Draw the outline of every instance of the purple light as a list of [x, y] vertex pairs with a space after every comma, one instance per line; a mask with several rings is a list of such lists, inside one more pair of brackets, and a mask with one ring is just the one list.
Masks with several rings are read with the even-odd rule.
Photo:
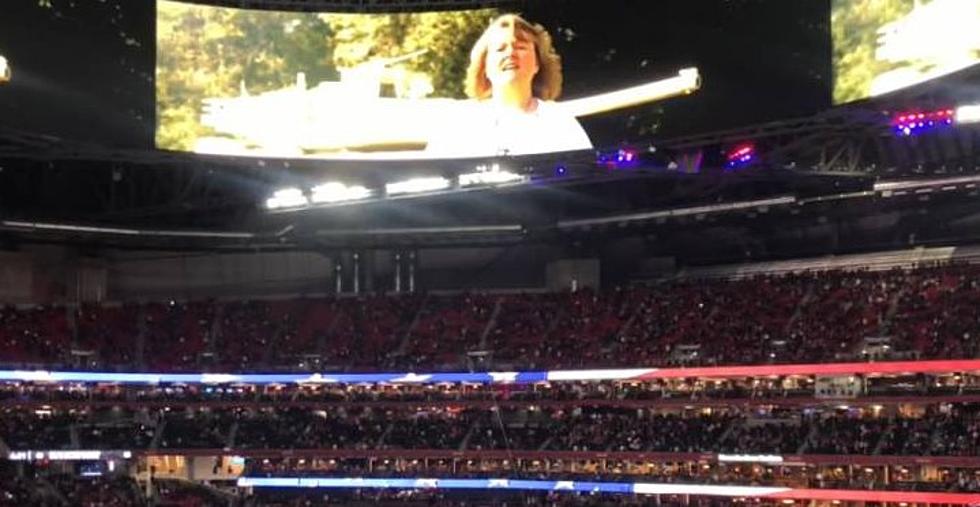
[[726, 167], [730, 169], [737, 169], [751, 164], [755, 158], [755, 146], [751, 143], [744, 143], [733, 148], [726, 153], [727, 162]]
[[632, 162], [636, 159], [636, 154], [634, 151], [625, 149], [619, 149], [616, 155], [616, 162], [621, 163], [625, 163]]
[[598, 156], [597, 161], [600, 165], [604, 165], [607, 169], [612, 170], [632, 168], [638, 166], [641, 160], [638, 154], [635, 150], [628, 148], [621, 148], [615, 152], [606, 154], [600, 153]]
[[907, 136], [916, 135], [946, 125], [954, 125], [953, 109], [942, 109], [924, 112], [906, 112], [892, 117], [892, 124], [895, 129], [896, 134], [900, 136]]

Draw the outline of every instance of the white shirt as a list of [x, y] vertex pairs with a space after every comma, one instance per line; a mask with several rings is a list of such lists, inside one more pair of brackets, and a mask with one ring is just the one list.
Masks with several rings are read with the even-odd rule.
[[490, 101], [468, 101], [463, 107], [457, 108], [455, 114], [441, 122], [428, 143], [426, 151], [436, 157], [485, 157], [534, 154], [592, 149], [591, 141], [575, 117], [565, 111], [559, 103], [535, 99], [536, 107], [531, 111], [525, 112], [502, 107]]

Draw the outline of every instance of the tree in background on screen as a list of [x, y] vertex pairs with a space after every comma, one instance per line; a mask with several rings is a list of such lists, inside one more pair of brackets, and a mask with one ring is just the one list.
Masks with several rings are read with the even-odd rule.
[[302, 72], [313, 82], [338, 78], [333, 61], [330, 27], [315, 14], [305, 13], [255, 11], [211, 7], [161, 1], [158, 5], [157, 28], [157, 147], [165, 149], [192, 151], [197, 138], [212, 134], [200, 121], [202, 100], [207, 97], [233, 97], [243, 92], [258, 93], [289, 87], [295, 82], [297, 73]]
[[403, 63], [408, 70], [425, 74], [431, 79], [433, 87], [432, 97], [465, 98], [463, 82], [469, 59], [470, 48], [490, 21], [499, 14], [493, 9], [463, 11], [366, 15], [320, 14], [321, 18], [330, 28], [334, 35], [333, 56], [335, 65], [340, 68], [349, 68], [377, 58], [395, 58], [425, 49], [426, 52]]
[[831, 18], [835, 80], [833, 96], [835, 104], [866, 98], [870, 95], [871, 85], [875, 77], [893, 68], [894, 64], [878, 60], [875, 55], [879, 28], [909, 14], [915, 6], [914, 0], [833, 0]]
[[462, 84], [471, 45], [497, 12], [492, 9], [443, 12], [379, 14], [367, 15], [258, 11], [214, 7], [162, 1], [158, 5], [157, 28], [157, 147], [165, 149], [192, 151], [197, 140], [215, 133], [201, 124], [202, 100], [211, 97], [235, 97], [244, 94], [257, 94], [294, 86], [299, 72], [304, 73], [306, 82], [313, 86], [322, 81], [337, 81], [340, 70], [378, 59], [396, 58], [424, 49], [422, 53], [399, 64], [408, 70], [425, 75], [432, 83], [432, 97], [464, 98]]

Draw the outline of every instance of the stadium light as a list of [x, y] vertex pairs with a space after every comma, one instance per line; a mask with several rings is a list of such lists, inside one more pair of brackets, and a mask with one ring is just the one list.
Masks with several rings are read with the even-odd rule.
[[8, 83], [11, 79], [12, 75], [12, 71], [9, 62], [6, 57], [0, 54], [0, 85]]
[[756, 153], [754, 144], [750, 142], [737, 146], [726, 153], [726, 167], [732, 169], [743, 167], [751, 164], [755, 157]]
[[956, 123], [975, 123], [980, 122], [980, 104], [959, 106], [956, 111]]
[[620, 148], [610, 152], [598, 152], [596, 160], [597, 164], [601, 165], [611, 170], [626, 169], [637, 167], [640, 162], [639, 152], [633, 148]]
[[271, 198], [267, 199], [266, 206], [269, 210], [291, 207], [304, 206], [309, 204], [309, 200], [299, 188], [285, 188], [275, 192]]
[[7, 459], [11, 461], [98, 461], [104, 459], [120, 458], [127, 459], [132, 458], [132, 452], [128, 450], [20, 450], [8, 452]]
[[373, 191], [361, 185], [356, 185], [348, 186], [339, 182], [328, 182], [312, 188], [310, 199], [312, 203], [333, 203], [365, 199], [372, 196]]
[[488, 166], [484, 165], [476, 167], [477, 171], [472, 173], [459, 174], [459, 183], [461, 187], [465, 187], [484, 184], [496, 184], [522, 181], [527, 179], [523, 176], [509, 171], [501, 170], [500, 164], [494, 163]]
[[442, 190], [450, 187], [451, 183], [448, 179], [441, 177], [428, 177], [426, 178], [415, 178], [398, 182], [388, 183], [385, 188], [388, 195], [393, 195], [425, 192]]
[[956, 110], [944, 108], [932, 111], [915, 111], [902, 113], [893, 117], [892, 122], [896, 135], [901, 136], [908, 136], [917, 135], [938, 128], [953, 125]]

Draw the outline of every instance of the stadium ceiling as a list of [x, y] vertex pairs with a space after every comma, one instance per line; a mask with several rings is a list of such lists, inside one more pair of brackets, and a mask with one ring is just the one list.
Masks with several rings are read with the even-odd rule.
[[673, 138], [654, 139], [655, 146], [677, 153], [691, 153], [752, 142], [760, 155], [771, 165], [793, 168], [798, 171], [843, 174], [868, 174], [886, 178], [927, 175], [943, 177], [952, 174], [973, 174], [980, 170], [980, 125], [966, 124], [920, 136], [897, 136], [891, 123], [894, 114], [904, 111], [927, 111], [980, 103], [980, 65], [975, 65], [955, 73], [880, 96], [842, 104], [814, 115]]
[[503, 0], [484, 0], [480, 1], [472, 0], [179, 0], [187, 3], [191, 3], [240, 8], [287, 11], [364, 12], [395, 12], [470, 9], [513, 5], [518, 2]]

